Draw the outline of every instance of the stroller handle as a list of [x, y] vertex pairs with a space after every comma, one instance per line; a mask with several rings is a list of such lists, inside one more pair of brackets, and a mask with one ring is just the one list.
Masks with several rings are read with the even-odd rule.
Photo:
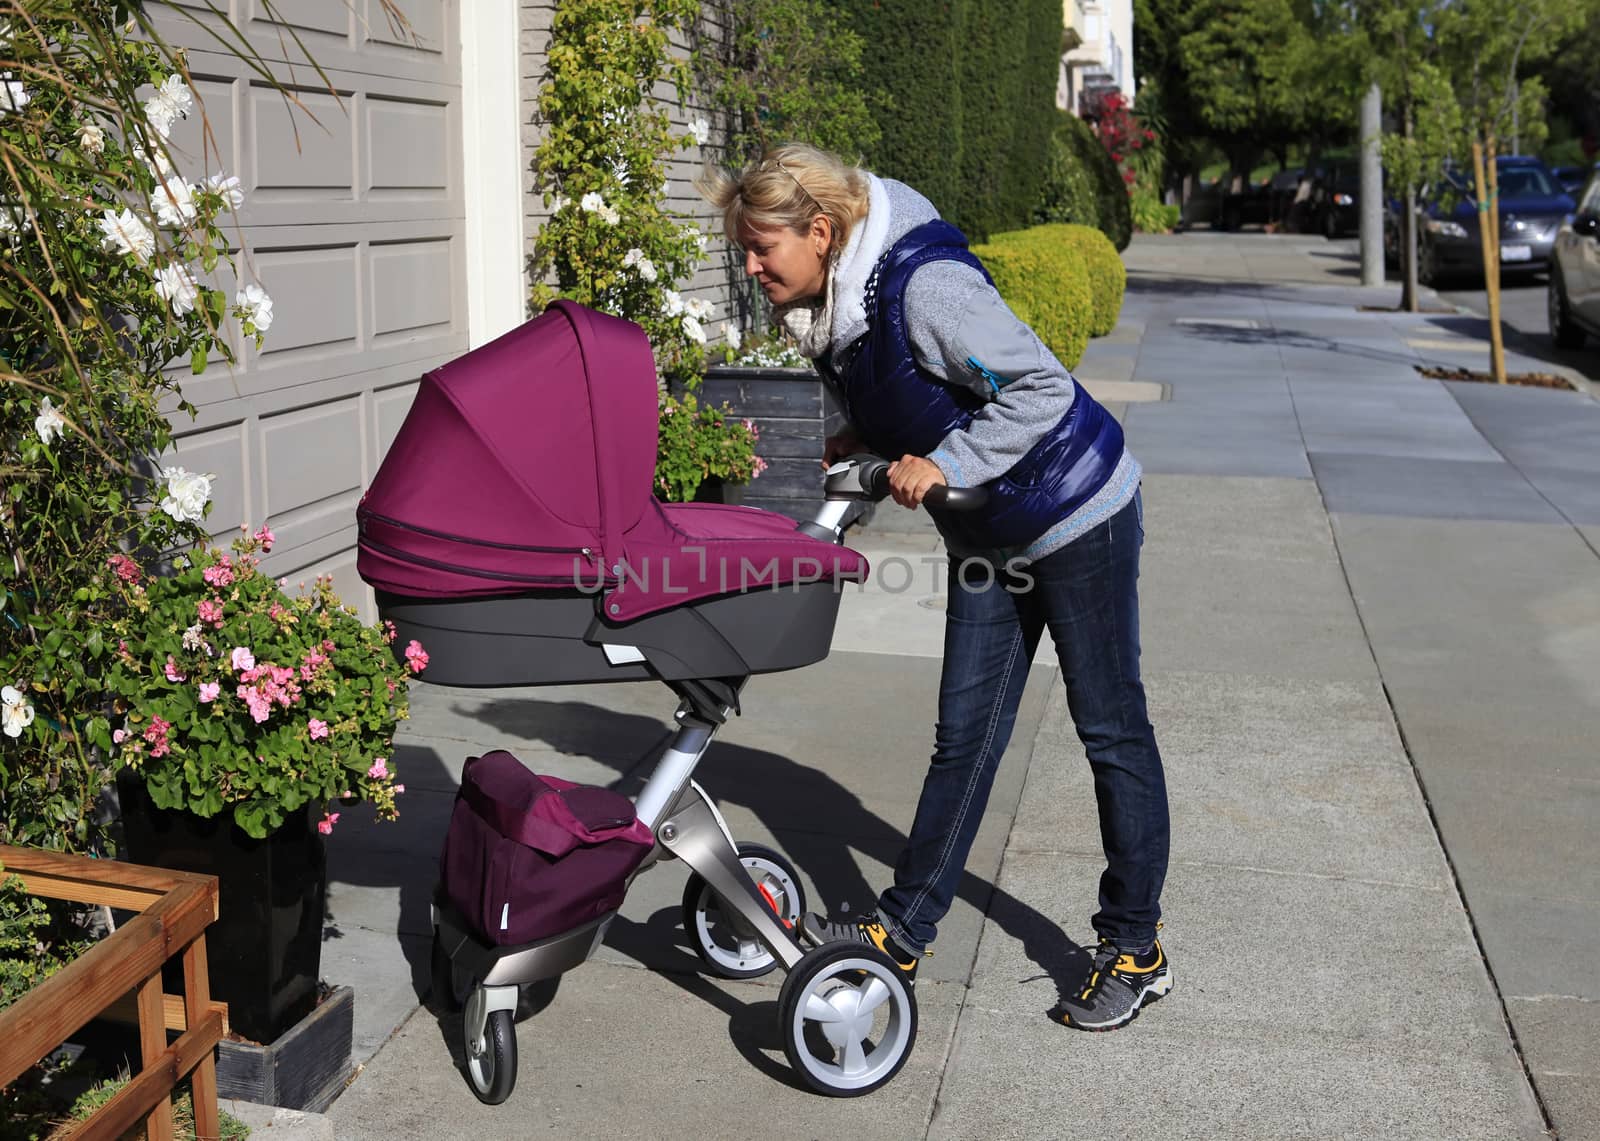
[[[827, 498], [831, 500], [863, 500], [879, 502], [891, 494], [888, 473], [891, 464], [887, 460], [875, 455], [859, 454], [837, 463], [829, 469], [826, 482]], [[987, 502], [988, 494], [984, 488], [963, 488], [937, 485], [927, 490], [923, 501], [926, 505], [956, 511], [968, 511], [980, 508]]]

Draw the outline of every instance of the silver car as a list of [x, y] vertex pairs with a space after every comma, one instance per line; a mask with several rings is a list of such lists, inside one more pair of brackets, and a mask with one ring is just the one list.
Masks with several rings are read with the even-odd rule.
[[1561, 226], [1555, 241], [1547, 290], [1547, 301], [1550, 333], [1555, 345], [1562, 348], [1579, 348], [1588, 336], [1600, 337], [1600, 167], [1598, 165], [1578, 199], [1576, 212]]

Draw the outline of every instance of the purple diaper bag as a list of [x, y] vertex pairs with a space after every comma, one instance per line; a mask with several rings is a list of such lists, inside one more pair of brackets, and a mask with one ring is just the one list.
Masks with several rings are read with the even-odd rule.
[[507, 751], [499, 750], [468, 760], [440, 860], [446, 898], [483, 937], [496, 946], [524, 944], [569, 931], [620, 907], [628, 879], [650, 852], [655, 841], [628, 798], [610, 790], [532, 773]]

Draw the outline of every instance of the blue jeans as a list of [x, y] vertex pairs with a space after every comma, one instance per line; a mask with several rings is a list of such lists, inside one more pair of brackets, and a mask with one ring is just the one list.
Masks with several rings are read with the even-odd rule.
[[924, 950], [951, 905], [1014, 723], [1033, 654], [1046, 627], [1055, 643], [1071, 716], [1093, 772], [1106, 869], [1101, 878], [1095, 931], [1124, 947], [1142, 947], [1154, 940], [1169, 847], [1169, 819], [1164, 774], [1140, 679], [1137, 590], [1139, 552], [1143, 536], [1141, 500], [1137, 497], [1113, 517], [1015, 575], [976, 562], [952, 563], [935, 748], [907, 845], [896, 865], [894, 885], [881, 896], [878, 909], [894, 938], [909, 950]]

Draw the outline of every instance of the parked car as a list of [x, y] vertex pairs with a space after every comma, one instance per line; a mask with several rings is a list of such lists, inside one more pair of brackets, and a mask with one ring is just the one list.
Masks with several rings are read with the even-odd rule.
[[1570, 221], [1561, 226], [1554, 243], [1552, 266], [1547, 285], [1547, 304], [1550, 334], [1555, 345], [1562, 348], [1580, 348], [1588, 335], [1600, 338], [1600, 168], [1596, 169], [1581, 193], [1576, 210]]
[[1583, 166], [1559, 166], [1552, 169], [1551, 173], [1566, 193], [1576, 198], [1586, 182], [1590, 173], [1590, 169]]
[[1360, 181], [1359, 171], [1347, 168], [1334, 168], [1322, 173], [1313, 181], [1309, 197], [1308, 228], [1323, 235], [1331, 240], [1359, 229], [1359, 203]]
[[[1575, 204], [1539, 159], [1520, 156], [1504, 156], [1497, 159], [1501, 274], [1537, 273], [1548, 269], [1557, 232]], [[1419, 234], [1418, 275], [1423, 284], [1434, 286], [1451, 277], [1482, 274], [1482, 258], [1478, 205], [1469, 184], [1459, 172], [1453, 172], [1421, 209], [1423, 216]]]

